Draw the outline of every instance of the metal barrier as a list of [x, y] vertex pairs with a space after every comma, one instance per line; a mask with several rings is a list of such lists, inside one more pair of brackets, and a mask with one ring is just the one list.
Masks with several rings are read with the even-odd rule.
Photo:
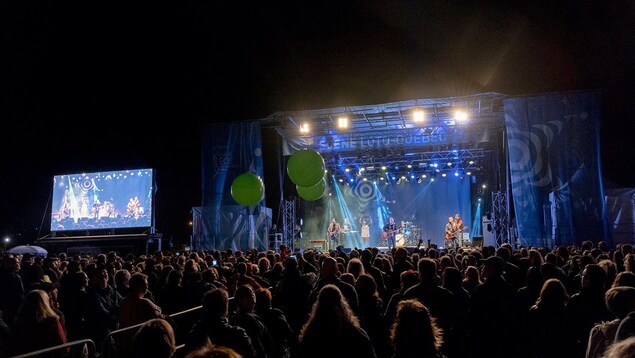
[[[72, 348], [77, 346], [82, 345], [82, 352], [85, 346], [88, 352], [86, 356], [80, 355], [89, 358], [94, 358], [96, 353], [96, 349], [95, 344], [92, 340], [88, 339], [79, 340], [70, 342], [60, 345], [39, 350], [12, 357], [15, 358], [21, 358], [34, 357], [64, 349]], [[71, 356], [68, 353], [67, 356]]]
[[[101, 357], [116, 358], [120, 358], [125, 357], [130, 349], [130, 344], [134, 335], [138, 329], [147, 322], [142, 323], [115, 330], [109, 333], [101, 343]], [[184, 339], [193, 325], [200, 316], [200, 312], [203, 306], [198, 306], [179, 312], [171, 314], [166, 317], [172, 326], [174, 331], [177, 345], [182, 348]], [[107, 352], [103, 349], [108, 348], [106, 343], [110, 341], [111, 337], [115, 343], [116, 352]]]

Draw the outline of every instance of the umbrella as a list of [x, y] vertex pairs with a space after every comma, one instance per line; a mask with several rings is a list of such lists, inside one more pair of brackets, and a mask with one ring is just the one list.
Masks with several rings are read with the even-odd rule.
[[41, 256], [46, 257], [48, 253], [48, 251], [43, 248], [39, 246], [33, 245], [21, 245], [10, 248], [7, 252], [11, 254], [31, 254], [35, 256]]

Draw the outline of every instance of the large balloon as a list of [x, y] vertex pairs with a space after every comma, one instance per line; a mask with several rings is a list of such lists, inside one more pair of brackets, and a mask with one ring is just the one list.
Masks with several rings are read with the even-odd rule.
[[232, 183], [231, 190], [231, 195], [237, 203], [248, 206], [257, 204], [262, 200], [264, 193], [264, 185], [260, 177], [252, 173], [246, 172], [236, 177]]
[[324, 176], [325, 165], [324, 160], [320, 154], [317, 151], [309, 149], [303, 149], [292, 154], [288, 162], [287, 168], [287, 172], [292, 182], [301, 187], [311, 187], [319, 182]]
[[326, 181], [327, 180], [323, 179], [313, 186], [309, 187], [296, 186], [299, 196], [305, 200], [310, 201], [314, 201], [320, 199], [324, 195], [326, 187]]

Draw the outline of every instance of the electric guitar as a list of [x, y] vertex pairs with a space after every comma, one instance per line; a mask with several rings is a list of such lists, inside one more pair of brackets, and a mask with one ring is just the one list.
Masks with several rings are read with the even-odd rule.
[[446, 231], [445, 236], [445, 240], [450, 240], [455, 237], [455, 236], [458, 231], [458, 229], [456, 230], [450, 231]]
[[382, 235], [381, 233], [383, 239], [387, 239], [390, 236], [400, 231], [400, 227], [399, 229], [391, 230], [385, 231], [387, 230], [382, 231]]

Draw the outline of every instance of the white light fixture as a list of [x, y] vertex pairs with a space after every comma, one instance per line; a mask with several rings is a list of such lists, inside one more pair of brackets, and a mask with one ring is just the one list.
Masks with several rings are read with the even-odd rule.
[[467, 121], [468, 117], [467, 112], [466, 112], [462, 110], [456, 110], [454, 114], [454, 117], [455, 121], [462, 122], [463, 122]]
[[338, 118], [338, 128], [345, 129], [343, 128], [348, 128], [348, 118], [344, 116]]
[[413, 121], [416, 123], [420, 123], [424, 121], [424, 111], [420, 109], [418, 109], [413, 112]]

